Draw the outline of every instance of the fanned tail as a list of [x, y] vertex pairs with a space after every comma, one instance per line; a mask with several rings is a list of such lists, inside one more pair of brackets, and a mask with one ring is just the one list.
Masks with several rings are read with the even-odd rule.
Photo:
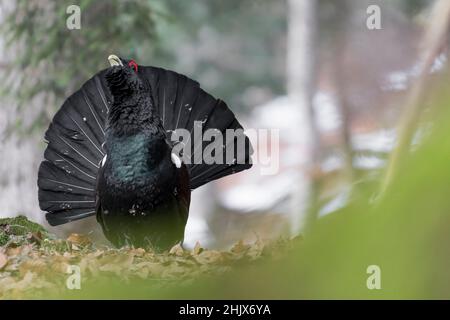
[[44, 155], [45, 160], [40, 165], [38, 176], [39, 198], [40, 208], [47, 212], [46, 217], [50, 225], [57, 225], [84, 218], [95, 214], [96, 180], [100, 162], [104, 155], [103, 144], [105, 140], [105, 124], [109, 106], [108, 94], [104, 90], [105, 86], [99, 73], [84, 84], [82, 88], [67, 99], [55, 116], [45, 135], [48, 145]]
[[[245, 135], [242, 127], [233, 113], [223, 101], [215, 98], [200, 88], [199, 83], [173, 71], [152, 67], [140, 67], [139, 71], [148, 81], [151, 88], [151, 93], [165, 129], [170, 134], [176, 129], [184, 128], [190, 131], [192, 140], [195, 123], [201, 123], [203, 132], [209, 129], [215, 129], [220, 131], [225, 138], [226, 129], [233, 129], [238, 134], [232, 139], [223, 139], [223, 144], [219, 155], [214, 155], [223, 158], [222, 162], [218, 164], [194, 163], [198, 153], [202, 154], [208, 143], [191, 143], [190, 163], [186, 163], [190, 174], [190, 188], [194, 189], [216, 179], [251, 168], [251, 155], [253, 150], [249, 140]], [[239, 148], [239, 141], [243, 142], [243, 148]]]

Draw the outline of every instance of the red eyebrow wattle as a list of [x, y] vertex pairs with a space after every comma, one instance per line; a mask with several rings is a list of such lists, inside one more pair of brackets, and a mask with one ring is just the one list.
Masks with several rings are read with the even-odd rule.
[[134, 68], [135, 72], [139, 71], [138, 70], [138, 66], [137, 64], [134, 60], [130, 60], [128, 64], [130, 68], [131, 67]]

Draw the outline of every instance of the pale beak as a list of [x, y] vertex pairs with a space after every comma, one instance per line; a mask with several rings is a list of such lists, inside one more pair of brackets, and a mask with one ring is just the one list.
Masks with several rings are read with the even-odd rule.
[[111, 54], [113, 55], [109, 55], [108, 60], [111, 66], [123, 66], [123, 64], [120, 58], [115, 55]]

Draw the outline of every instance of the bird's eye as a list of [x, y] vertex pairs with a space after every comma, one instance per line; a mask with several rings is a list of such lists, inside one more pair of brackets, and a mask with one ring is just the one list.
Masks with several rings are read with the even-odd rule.
[[134, 69], [136, 73], [138, 70], [138, 66], [137, 64], [134, 60], [130, 60], [132, 61], [129, 61], [128, 66]]

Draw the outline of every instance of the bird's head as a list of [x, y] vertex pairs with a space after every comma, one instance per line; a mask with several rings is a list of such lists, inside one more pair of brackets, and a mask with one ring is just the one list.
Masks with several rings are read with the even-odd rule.
[[116, 66], [127, 66], [130, 68], [134, 69], [135, 72], [139, 71], [138, 70], [138, 66], [136, 62], [132, 59], [130, 60], [116, 56], [116, 55], [111, 54], [108, 58], [109, 64], [110, 62], [111, 67]]
[[137, 74], [138, 66], [134, 60], [129, 60], [121, 58], [115, 55], [111, 55], [107, 58], [111, 66], [107, 71], [105, 75], [106, 81], [110, 91], [113, 96], [115, 100], [120, 100], [121, 98], [125, 98], [142, 90], [143, 86], [142, 82]]

